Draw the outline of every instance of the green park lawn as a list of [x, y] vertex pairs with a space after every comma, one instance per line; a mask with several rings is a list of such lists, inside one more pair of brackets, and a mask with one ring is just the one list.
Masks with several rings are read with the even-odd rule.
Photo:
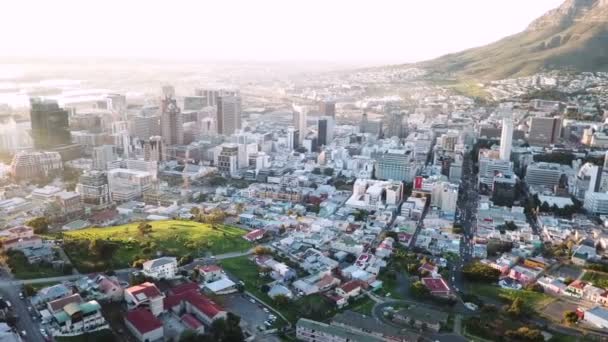
[[556, 299], [543, 293], [525, 290], [517, 290], [503, 289], [495, 285], [476, 283], [472, 283], [470, 286], [471, 293], [481, 297], [494, 298], [502, 301], [511, 302], [517, 298], [521, 298], [525, 306], [537, 312], [548, 305]]
[[[230, 252], [247, 251], [252, 245], [241, 237], [247, 232], [237, 227], [219, 225], [214, 228], [209, 224], [190, 221], [167, 220], [161, 221], [147, 222], [153, 227], [149, 233], [143, 234], [138, 229], [139, 223], [135, 223], [105, 228], [91, 228], [67, 232], [63, 232], [64, 249], [78, 270], [86, 272], [114, 268], [129, 267], [134, 260], [152, 258], [159, 254], [179, 257], [190, 255], [194, 257], [203, 256], [209, 253], [216, 255]], [[104, 260], [90, 251], [90, 242], [96, 240], [113, 245], [110, 260]]]

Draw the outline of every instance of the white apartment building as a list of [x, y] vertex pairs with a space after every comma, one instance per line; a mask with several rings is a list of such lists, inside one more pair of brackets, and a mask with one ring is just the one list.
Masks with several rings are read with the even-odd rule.
[[162, 257], [160, 258], [151, 260], [144, 262], [142, 271], [145, 275], [157, 279], [170, 279], [175, 277], [177, 270], [177, 261], [175, 257]]
[[141, 196], [144, 192], [152, 187], [153, 181], [153, 176], [149, 173], [150, 172], [126, 169], [113, 169], [108, 171], [107, 177], [108, 179], [108, 185], [111, 198], [114, 201], [120, 202], [132, 200]]
[[608, 214], [608, 193], [592, 192], [586, 192], [584, 202], [584, 208], [588, 211], [594, 214]]

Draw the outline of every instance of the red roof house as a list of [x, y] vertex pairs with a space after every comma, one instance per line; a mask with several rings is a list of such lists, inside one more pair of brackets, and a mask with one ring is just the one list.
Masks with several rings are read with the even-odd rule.
[[149, 311], [142, 308], [137, 309], [127, 312], [125, 319], [125, 324], [134, 336], [140, 341], [153, 341], [162, 340], [164, 337], [164, 331], [162, 322]]
[[451, 291], [449, 287], [443, 278], [439, 277], [435, 278], [431, 277], [423, 278], [422, 277], [421, 281], [430, 292], [432, 295], [446, 297], [450, 295]]

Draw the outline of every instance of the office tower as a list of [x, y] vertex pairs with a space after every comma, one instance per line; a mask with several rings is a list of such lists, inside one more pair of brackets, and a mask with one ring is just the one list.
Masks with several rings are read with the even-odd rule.
[[83, 174], [79, 177], [79, 181], [76, 186], [76, 192], [80, 194], [83, 202], [87, 204], [100, 205], [108, 204], [110, 201], [110, 197], [108, 184], [106, 175], [104, 172], [96, 171], [91, 171]]
[[150, 116], [140, 113], [132, 118], [131, 124], [131, 128], [130, 132], [133, 137], [144, 141], [148, 139], [153, 136], [158, 136], [161, 134], [160, 125], [160, 116], [156, 115]]
[[529, 165], [526, 170], [525, 181], [530, 186], [545, 187], [551, 189], [558, 185], [559, 185], [562, 175], [566, 174], [572, 169], [568, 166], [553, 163], [537, 162]]
[[608, 193], [592, 192], [586, 192], [585, 197], [584, 203], [584, 207], [589, 213], [603, 215], [608, 214]]
[[301, 145], [306, 136], [308, 132], [307, 127], [307, 108], [304, 106], [297, 106], [293, 105], [293, 118], [295, 128], [299, 131], [299, 139], [298, 143]]
[[510, 160], [513, 132], [513, 121], [510, 113], [503, 118], [502, 123], [502, 128], [500, 146], [500, 159], [506, 161]]
[[336, 107], [335, 102], [331, 101], [323, 101], [319, 103], [319, 112], [320, 112], [322, 116], [331, 116], [329, 117], [335, 118], [336, 111]]
[[599, 181], [600, 185], [599, 188], [599, 192], [608, 192], [608, 150], [605, 155], [604, 163], [600, 174], [601, 176]]
[[403, 181], [411, 183], [419, 168], [418, 164], [414, 160], [410, 152], [402, 151], [395, 151], [381, 154], [376, 157], [377, 164], [376, 165], [376, 179], [388, 180]]
[[405, 114], [403, 112], [395, 111], [391, 111], [387, 116], [387, 132], [385, 136], [389, 138], [395, 136], [401, 138], [404, 136], [404, 131], [403, 122]]
[[208, 101], [206, 97], [202, 96], [186, 96], [185, 98], [184, 96], [184, 101], [183, 110], [185, 111], [196, 110], [200, 110], [208, 105]]
[[59, 107], [56, 101], [44, 100], [33, 98], [29, 100], [31, 106], [30, 115], [33, 143], [36, 149], [46, 149], [56, 147], [62, 145], [67, 145], [71, 143], [71, 137], [69, 127], [69, 115], [67, 111]]
[[218, 134], [231, 135], [241, 128], [241, 96], [220, 96], [217, 100], [217, 128]]
[[553, 144], [557, 142], [561, 135], [561, 118], [555, 117], [545, 118], [547, 117], [533, 117], [530, 122], [530, 128], [528, 138], [528, 142], [532, 145], [547, 146]]
[[194, 96], [204, 97], [206, 100], [206, 105], [209, 106], [216, 106], [217, 104], [217, 99], [220, 95], [220, 90], [214, 89], [195, 89], [194, 94], [196, 95]]
[[236, 174], [238, 167], [238, 158], [239, 152], [238, 145], [234, 144], [225, 144], [221, 146], [221, 151], [218, 156], [218, 161], [217, 166], [220, 172], [225, 173], [232, 175]]
[[165, 144], [168, 146], [175, 145], [183, 145], [183, 118], [179, 108], [175, 99], [165, 97], [161, 103], [161, 134]]
[[14, 180], [30, 180], [40, 178], [45, 178], [58, 175], [63, 169], [62, 156], [57, 152], [29, 152], [23, 151], [14, 155], [10, 168], [10, 173]]
[[297, 130], [293, 127], [289, 126], [287, 130], [287, 149], [291, 151], [297, 148], [299, 143], [298, 144], [299, 137], [298, 130]]
[[112, 145], [104, 145], [93, 148], [92, 153], [92, 158], [93, 164], [92, 166], [94, 170], [107, 170], [110, 163], [118, 159], [117, 155], [115, 151], [115, 147]]
[[320, 117], [318, 120], [318, 146], [322, 146], [330, 144], [333, 140], [333, 136], [334, 124], [333, 118], [329, 117]]
[[126, 112], [127, 106], [126, 96], [119, 94], [108, 94], [106, 97], [106, 106], [108, 110], [118, 114], [118, 117], [122, 117]]
[[458, 142], [458, 134], [450, 133], [445, 133], [441, 135], [440, 140], [440, 146], [446, 151], [448, 151], [453, 152]]
[[149, 161], [155, 161], [159, 162], [164, 160], [165, 153], [164, 149], [164, 145], [162, 137], [158, 136], [154, 136], [147, 140], [141, 142], [143, 148], [144, 154], [144, 160]]
[[141, 196], [142, 196], [143, 192], [151, 188], [153, 184], [153, 177], [149, 172], [129, 169], [119, 169], [108, 170], [107, 175], [108, 185], [111, 198], [113, 201], [122, 202], [132, 200]]
[[479, 172], [478, 176], [480, 189], [483, 185], [488, 189], [492, 189], [495, 177], [499, 174], [512, 174], [513, 168], [513, 163], [508, 160], [504, 160], [489, 158], [485, 156], [479, 157]]
[[379, 137], [382, 133], [382, 123], [381, 121], [373, 120], [370, 121], [367, 115], [367, 113], [363, 113], [362, 118], [360, 124], [360, 132], [363, 133], [369, 133], [373, 136], [375, 137]]
[[597, 192], [600, 190], [601, 184], [602, 168], [596, 165], [590, 163], [586, 163], [580, 167], [576, 175], [574, 184], [574, 188], [572, 192], [574, 196], [581, 200], [585, 198], [585, 193], [589, 191], [590, 192]]

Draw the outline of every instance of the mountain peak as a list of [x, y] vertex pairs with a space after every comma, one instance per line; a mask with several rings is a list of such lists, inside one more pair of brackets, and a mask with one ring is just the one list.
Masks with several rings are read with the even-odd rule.
[[539, 18], [533, 21], [529, 26], [527, 30], [530, 31], [534, 31], [555, 28], [561, 28], [570, 25], [576, 21], [584, 19], [588, 13], [596, 8], [608, 6], [608, 0], [566, 0], [562, 5], [548, 12]]
[[432, 72], [450, 74], [461, 78], [490, 79], [497, 79], [530, 75], [543, 71], [564, 69], [576, 71], [608, 71], [608, 0], [566, 0], [562, 5], [548, 12], [532, 22], [526, 30], [488, 45], [446, 55], [430, 61], [419, 63], [418, 66]]

